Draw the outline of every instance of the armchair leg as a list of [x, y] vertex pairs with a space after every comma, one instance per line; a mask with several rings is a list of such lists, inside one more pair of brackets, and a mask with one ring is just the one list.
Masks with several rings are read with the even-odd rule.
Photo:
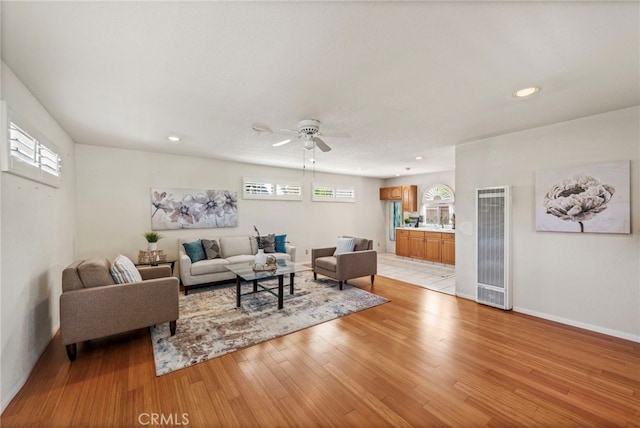
[[343, 290], [343, 281], [339, 281], [339, 289], [342, 290]]
[[174, 336], [176, 332], [176, 327], [177, 323], [174, 319], [174, 321], [170, 321], [170, 330], [171, 336]]
[[371, 275], [371, 285], [375, 284], [374, 283], [374, 281], [375, 275]]
[[77, 345], [78, 344], [74, 343], [65, 346], [66, 348], [67, 355], [70, 361], [75, 361], [77, 356]]
[[317, 280], [317, 274], [314, 270], [313, 275], [314, 280]]

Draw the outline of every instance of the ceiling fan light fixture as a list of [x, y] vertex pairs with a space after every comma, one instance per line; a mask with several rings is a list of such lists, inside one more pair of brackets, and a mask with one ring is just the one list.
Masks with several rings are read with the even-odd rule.
[[532, 87], [531, 87], [520, 89], [514, 92], [513, 95], [514, 98], [525, 98], [533, 95], [537, 93], [541, 90], [539, 87], [534, 86]]

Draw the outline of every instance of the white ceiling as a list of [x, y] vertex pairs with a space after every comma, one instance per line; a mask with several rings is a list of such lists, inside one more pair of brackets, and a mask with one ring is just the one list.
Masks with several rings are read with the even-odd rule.
[[[482, 138], [549, 124], [639, 104], [640, 11], [638, 2], [216, 2], [1, 2], [2, 58], [77, 143], [156, 151], [297, 168], [302, 167], [302, 143], [271, 147], [282, 137], [252, 131], [252, 122], [268, 123], [273, 129], [294, 128], [300, 119], [315, 118], [322, 122], [324, 131], [350, 133], [351, 139], [324, 138], [334, 150], [316, 154], [316, 170], [373, 177], [389, 177], [454, 169], [454, 145]], [[542, 86], [542, 91], [530, 99], [514, 100], [512, 91], [530, 85]], [[166, 141], [169, 134], [178, 134], [184, 140], [177, 144]]]

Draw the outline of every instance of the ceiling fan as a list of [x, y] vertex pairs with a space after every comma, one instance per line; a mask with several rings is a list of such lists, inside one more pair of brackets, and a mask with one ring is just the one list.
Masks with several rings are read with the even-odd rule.
[[293, 133], [298, 135], [297, 136], [279, 141], [273, 144], [275, 147], [287, 144], [295, 138], [302, 140], [304, 149], [310, 150], [316, 147], [325, 152], [331, 151], [331, 147], [322, 140], [319, 136], [327, 137], [346, 138], [350, 138], [350, 135], [345, 133], [330, 133], [326, 134], [320, 132], [320, 121], [313, 119], [304, 119], [299, 122], [297, 130], [291, 129], [282, 129], [278, 131], [274, 131], [267, 125], [259, 123], [254, 123], [251, 128], [260, 133], [289, 134]]

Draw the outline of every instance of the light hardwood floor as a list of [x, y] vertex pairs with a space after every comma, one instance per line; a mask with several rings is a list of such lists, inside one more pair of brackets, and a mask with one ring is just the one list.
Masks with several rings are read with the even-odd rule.
[[[100, 427], [171, 426], [205, 427], [260, 426], [396, 426], [506, 426], [603, 426], [640, 427], [640, 344], [477, 304], [473, 302], [378, 276], [373, 290], [392, 302], [239, 351], [168, 375], [156, 377], [148, 329], [79, 345], [78, 361], [70, 363], [57, 335], [44, 353], [24, 387], [6, 409], [0, 421], [3, 428], [25, 426], [62, 427]], [[352, 283], [366, 290], [371, 289], [366, 278]]]

